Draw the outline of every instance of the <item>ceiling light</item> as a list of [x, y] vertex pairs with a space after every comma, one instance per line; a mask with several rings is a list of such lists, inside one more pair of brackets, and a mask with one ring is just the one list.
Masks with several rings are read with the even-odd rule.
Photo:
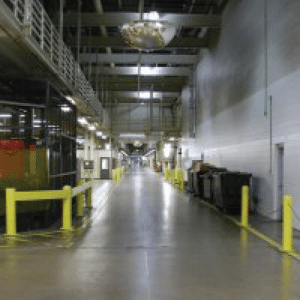
[[106, 139], [108, 137], [106, 136], [102, 136], [102, 139]]
[[150, 99], [151, 98], [151, 94], [150, 91], [142, 91], [138, 94], [140, 94], [140, 98], [145, 99]]
[[96, 126], [92, 124], [88, 126], [88, 129], [92, 131], [96, 130]]
[[3, 118], [10, 118], [13, 116], [10, 114], [0, 114], [0, 117]]
[[145, 13], [144, 15], [144, 19], [147, 20], [155, 21], [159, 20], [159, 16], [158, 12], [154, 11], [149, 12], [151, 13]]
[[66, 99], [74, 105], [76, 104], [76, 103], [72, 97], [70, 96], [65, 96]]
[[86, 125], [88, 123], [85, 117], [82, 117], [78, 119], [78, 122], [82, 125]]
[[98, 131], [96, 132], [96, 136], [99, 136], [97, 137], [102, 136], [102, 132]]
[[61, 106], [61, 111], [66, 112], [70, 112], [71, 110], [72, 109], [68, 106], [65, 105]]

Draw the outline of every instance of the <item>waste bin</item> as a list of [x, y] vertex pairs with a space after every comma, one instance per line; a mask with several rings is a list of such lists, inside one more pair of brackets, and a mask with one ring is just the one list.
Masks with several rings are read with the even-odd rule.
[[239, 214], [241, 210], [241, 194], [242, 186], [246, 185], [249, 186], [251, 185], [251, 180], [252, 174], [248, 173], [232, 172], [224, 172], [220, 173], [216, 173], [213, 175], [214, 181], [214, 197], [215, 205], [221, 210], [226, 213], [235, 214]]
[[188, 176], [187, 186], [188, 192], [190, 192], [194, 193], [193, 177], [193, 175], [194, 173], [192, 168], [189, 168], [187, 171], [187, 178]]
[[212, 174], [213, 173], [209, 172], [202, 175], [203, 177], [203, 199], [207, 201], [212, 202]]

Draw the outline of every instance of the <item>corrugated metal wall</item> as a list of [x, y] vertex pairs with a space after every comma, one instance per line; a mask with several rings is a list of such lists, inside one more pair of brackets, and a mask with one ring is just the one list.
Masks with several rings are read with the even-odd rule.
[[[276, 197], [276, 159], [275, 144], [284, 143], [284, 190], [293, 194], [295, 210], [300, 216], [300, 187], [299, 183], [300, 171], [300, 30], [300, 2], [296, 0], [245, 0], [230, 2], [223, 16], [222, 30], [217, 47], [205, 52], [197, 68], [197, 122], [196, 139], [188, 139], [187, 131], [182, 144], [184, 157], [187, 166], [192, 158], [200, 158], [202, 150], [206, 161], [234, 170], [248, 171], [253, 173], [255, 186], [254, 195], [259, 200], [259, 211], [264, 214], [277, 219], [281, 215], [269, 213], [280, 208], [280, 202]], [[270, 96], [272, 96], [273, 109], [272, 118], [272, 154], [270, 150]], [[295, 218], [294, 224], [296, 228], [300, 229], [300, 221]], [[188, 101], [185, 90], [182, 95], [185, 103]], [[185, 110], [185, 121], [189, 112]]]

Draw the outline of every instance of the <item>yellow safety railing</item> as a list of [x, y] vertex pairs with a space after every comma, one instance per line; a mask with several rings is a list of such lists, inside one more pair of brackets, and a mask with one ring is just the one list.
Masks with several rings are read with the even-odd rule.
[[21, 201], [31, 201], [52, 200], [59, 199], [63, 201], [62, 222], [61, 230], [72, 230], [72, 197], [77, 196], [77, 204], [76, 202], [77, 214], [79, 216], [83, 216], [84, 204], [84, 200], [82, 194], [84, 190], [86, 194], [85, 197], [87, 201], [87, 207], [90, 208], [92, 207], [92, 183], [90, 179], [86, 183], [73, 189], [69, 186], [65, 186], [62, 190], [34, 191], [18, 191], [14, 188], [6, 188], [6, 235], [12, 236], [17, 234], [16, 230], [17, 226], [16, 221], [16, 202]]

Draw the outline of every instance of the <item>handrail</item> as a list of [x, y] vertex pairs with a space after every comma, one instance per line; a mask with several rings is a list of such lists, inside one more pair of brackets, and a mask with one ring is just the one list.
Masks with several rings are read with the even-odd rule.
[[66, 46], [45, 10], [42, 4], [37, 0], [0, 0], [12, 13], [14, 15], [15, 19], [25, 30], [26, 27], [26, 33], [43, 52], [43, 53], [58, 71], [58, 75], [68, 84], [74, 87], [79, 93], [82, 98], [90, 105], [97, 115], [102, 120], [102, 124], [106, 126], [108, 125], [108, 114], [103, 108], [94, 91], [91, 85], [86, 78], [79, 65], [75, 60], [70, 49]]

